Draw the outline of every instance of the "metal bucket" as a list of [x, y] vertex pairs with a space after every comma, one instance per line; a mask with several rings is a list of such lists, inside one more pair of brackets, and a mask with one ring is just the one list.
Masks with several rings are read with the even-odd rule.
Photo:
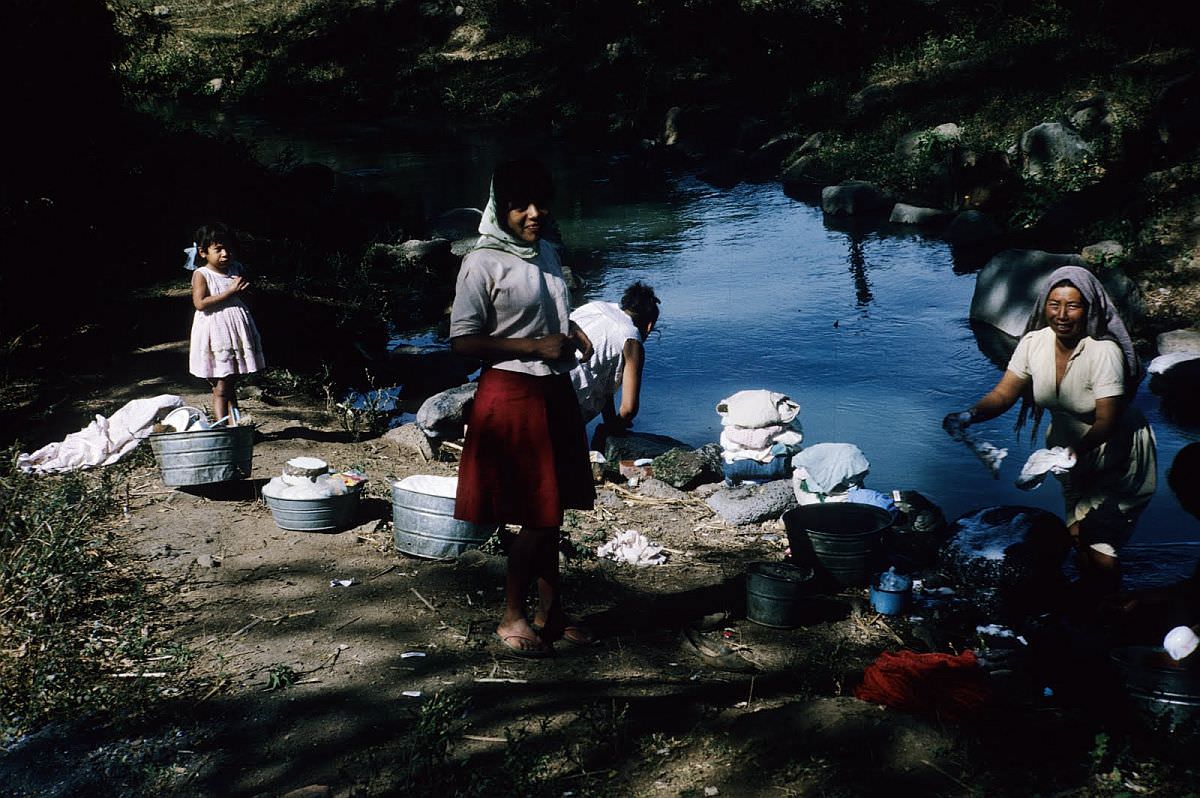
[[846, 502], [803, 505], [788, 511], [782, 517], [786, 528], [793, 559], [799, 563], [814, 561], [838, 584], [844, 587], [866, 585], [872, 572], [872, 559], [879, 547], [882, 534], [892, 524], [892, 516], [885, 510], [873, 505]]
[[812, 585], [813, 570], [788, 563], [766, 562], [753, 562], [748, 565], [746, 581], [746, 614], [748, 619], [761, 625], [776, 628], [792, 628], [802, 624], [803, 597]]
[[1109, 655], [1120, 673], [1127, 693], [1140, 715], [1153, 725], [1163, 725], [1167, 731], [1194, 734], [1200, 731], [1200, 672], [1193, 666], [1175, 667], [1162, 647], [1140, 646], [1129, 646], [1114, 649]]
[[498, 525], [479, 525], [453, 518], [455, 499], [418, 492], [399, 487], [395, 481], [392, 485], [394, 536], [395, 547], [401, 552], [420, 557], [438, 559], [455, 557], [470, 548], [477, 548], [495, 532]]
[[264, 494], [263, 498], [270, 509], [276, 523], [281, 529], [294, 531], [323, 532], [339, 530], [348, 526], [353, 522], [359, 505], [361, 490], [351, 490], [344, 494], [317, 499], [292, 499], [272, 497]]
[[243, 479], [250, 476], [252, 463], [254, 427], [229, 427], [190, 432], [153, 434], [149, 436], [152, 450], [158, 463], [164, 484], [171, 487], [198, 485]]

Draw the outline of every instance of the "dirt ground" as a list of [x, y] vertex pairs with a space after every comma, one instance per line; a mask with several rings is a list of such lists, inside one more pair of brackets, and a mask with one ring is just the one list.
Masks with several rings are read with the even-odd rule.
[[[817, 599], [811, 623], [788, 631], [761, 626], [744, 619], [743, 572], [751, 560], [782, 560], [785, 535], [779, 521], [734, 529], [715, 517], [699, 497], [661, 501], [624, 485], [604, 484], [594, 511], [568, 514], [564, 566], [568, 611], [592, 626], [601, 639], [589, 649], [558, 642], [554, 658], [533, 661], [508, 654], [493, 633], [502, 606], [503, 558], [494, 545], [444, 562], [399, 555], [391, 537], [390, 483], [411, 474], [455, 474], [453, 448], [431, 463], [381, 437], [355, 442], [311, 399], [243, 400], [258, 429], [250, 480], [194, 489], [166, 489], [149, 459], [131, 481], [119, 535], [160, 602], [162, 631], [189, 657], [185, 669], [162, 680], [163, 707], [131, 732], [58, 725], [33, 736], [6, 765], [7, 788], [17, 795], [93, 795], [98, 775], [141, 766], [165, 794], [191, 796], [282, 795], [309, 786], [308, 795], [389, 795], [411, 784], [410, 739], [424, 705], [456, 697], [451, 763], [480, 771], [536, 766], [541, 794], [671, 796], [861, 795], [878, 789], [921, 790], [930, 795], [1027, 794], [1033, 778], [1043, 793], [1089, 793], [1091, 728], [1068, 710], [1032, 705], [1020, 691], [978, 720], [956, 725], [894, 712], [850, 697], [864, 669], [881, 651], [942, 645], [906, 619], [885, 619], [870, 611], [864, 591], [851, 590]], [[371, 478], [353, 527], [337, 533], [290, 532], [278, 528], [258, 492], [289, 458], [304, 454], [365, 471]], [[629, 528], [668, 549], [666, 565], [638, 568], [595, 558], [596, 545]], [[208, 398], [198, 385], [155, 376], [103, 394], [109, 403], [166, 392], [202, 407]], [[187, 342], [140, 349], [144, 374], [174, 374]], [[158, 679], [153, 661], [134, 665], [135, 678]], [[517, 744], [534, 759], [508, 756]]]

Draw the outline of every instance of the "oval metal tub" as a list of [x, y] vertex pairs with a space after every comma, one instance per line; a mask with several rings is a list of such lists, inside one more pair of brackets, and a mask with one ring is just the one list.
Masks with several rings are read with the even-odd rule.
[[170, 487], [200, 485], [244, 479], [250, 476], [252, 464], [254, 429], [248, 426], [223, 428], [177, 433], [150, 434], [149, 439], [165, 485]]
[[477, 548], [495, 532], [498, 525], [479, 525], [453, 518], [455, 502], [453, 498], [432, 495], [401, 488], [397, 482], [392, 484], [394, 536], [395, 547], [401, 552], [424, 558], [439, 559], [455, 557], [470, 548]]
[[351, 525], [355, 518], [360, 501], [361, 490], [351, 490], [344, 494], [317, 499], [292, 499], [272, 497], [264, 494], [263, 498], [270, 510], [277, 525], [283, 530], [314, 532], [328, 532], [340, 530]]

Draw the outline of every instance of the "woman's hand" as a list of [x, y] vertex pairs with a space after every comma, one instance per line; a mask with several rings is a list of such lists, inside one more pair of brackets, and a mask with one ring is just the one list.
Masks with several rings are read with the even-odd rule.
[[548, 361], [564, 360], [572, 357], [576, 349], [576, 339], [569, 335], [561, 333], [555, 333], [538, 338], [533, 339], [532, 354], [537, 358]]
[[954, 438], [958, 438], [962, 436], [967, 428], [973, 421], [973, 414], [970, 410], [950, 413], [945, 416], [942, 422], [943, 429]]
[[579, 352], [579, 361], [588, 361], [594, 352], [594, 348], [590, 339], [586, 334], [573, 320], [569, 325], [569, 335], [575, 340], [575, 345]]

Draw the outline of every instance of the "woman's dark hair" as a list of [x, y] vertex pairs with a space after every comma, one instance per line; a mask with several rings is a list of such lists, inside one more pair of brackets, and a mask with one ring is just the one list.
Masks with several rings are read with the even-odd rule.
[[657, 321], [659, 314], [659, 308], [660, 300], [656, 297], [653, 288], [637, 280], [625, 290], [620, 302], [621, 309], [629, 313], [635, 325], [640, 326]]
[[1059, 287], [1069, 287], [1074, 289], [1080, 293], [1084, 311], [1086, 312], [1089, 307], [1089, 303], [1084, 292], [1069, 279], [1062, 279], [1052, 285], [1046, 294], [1048, 305], [1049, 299], [1049, 294]]
[[508, 161], [497, 166], [492, 176], [492, 185], [498, 212], [503, 213], [516, 208], [524, 208], [533, 203], [540, 208], [549, 206], [554, 194], [553, 182], [549, 171], [540, 161], [526, 158]]
[[198, 265], [204, 263], [203, 253], [214, 243], [224, 244], [226, 248], [232, 250], [236, 245], [236, 240], [231, 230], [225, 225], [219, 222], [203, 225], [198, 228], [194, 236], [194, 242], [197, 246], [195, 261]]

